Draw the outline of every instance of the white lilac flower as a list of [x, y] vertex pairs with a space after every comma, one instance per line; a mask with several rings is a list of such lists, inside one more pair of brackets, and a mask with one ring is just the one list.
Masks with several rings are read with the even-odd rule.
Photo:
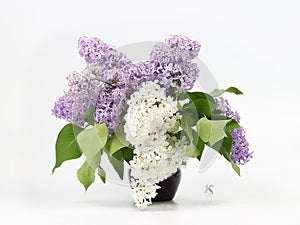
[[154, 82], [150, 81], [143, 84], [139, 91], [132, 94], [131, 98], [128, 102], [129, 107], [125, 116], [125, 121], [126, 121], [124, 129], [125, 129], [126, 137], [129, 142], [136, 147], [142, 146], [155, 146], [162, 145], [163, 140], [160, 138], [168, 132], [174, 132], [176, 128], [176, 122], [179, 117], [176, 113], [178, 111], [177, 106], [177, 102], [173, 100], [169, 95], [168, 98], [165, 94], [165, 89], [160, 87], [157, 83], [157, 81]]
[[173, 100], [170, 96], [166, 96], [164, 88], [161, 88], [157, 81], [149, 81], [142, 84], [142, 87], [136, 92], [132, 94], [131, 98], [128, 102], [128, 109], [125, 118], [124, 130], [126, 135], [126, 139], [135, 147], [133, 161], [130, 161], [131, 171], [131, 183], [134, 201], [137, 207], [144, 208], [151, 203], [151, 196], [156, 197], [157, 183], [164, 180], [176, 172], [181, 165], [186, 161], [185, 152], [187, 147], [185, 137], [179, 139], [169, 134], [176, 131], [177, 126], [177, 122], [180, 118], [177, 114], [177, 102]]
[[155, 197], [157, 195], [156, 190], [160, 188], [159, 186], [155, 185], [151, 185], [147, 186], [134, 187], [131, 192], [135, 203], [135, 206], [141, 209], [144, 209], [153, 202], [150, 200]]

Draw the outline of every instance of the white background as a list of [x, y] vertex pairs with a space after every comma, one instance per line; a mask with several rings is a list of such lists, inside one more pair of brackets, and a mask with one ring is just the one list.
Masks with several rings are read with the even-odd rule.
[[[250, 1], [233, 0], [219, 1], [141, 1], [39, 1], [35, 0], [19, 1], [0, 1], [0, 75], [1, 79], [0, 98], [1, 111], [0, 206], [0, 224], [128, 224], [184, 224], [300, 224], [299, 139], [299, 97], [300, 71], [299, 67], [300, 49], [300, 4], [297, 0], [273, 1], [254, 0]], [[77, 53], [77, 38], [83, 35], [99, 37], [106, 42], [118, 46], [139, 41], [160, 41], [170, 34], [182, 34], [202, 42], [200, 57], [209, 67], [221, 87], [236, 86], [243, 90], [244, 96], [229, 96], [233, 106], [239, 110], [255, 158], [242, 169], [242, 178], [237, 177], [226, 161], [219, 157], [206, 173], [198, 173], [198, 163], [193, 161], [184, 173], [180, 188], [174, 202], [167, 204], [156, 204], [141, 212], [133, 207], [128, 189], [111, 184], [104, 185], [98, 180], [86, 194], [76, 177], [76, 172], [83, 160], [67, 162], [52, 176], [51, 171], [54, 164], [54, 145], [57, 133], [65, 123], [51, 116], [50, 109], [66, 87], [65, 78], [70, 71], [83, 69], [84, 63]], [[202, 193], [206, 184], [215, 184], [215, 194], [211, 200]]]

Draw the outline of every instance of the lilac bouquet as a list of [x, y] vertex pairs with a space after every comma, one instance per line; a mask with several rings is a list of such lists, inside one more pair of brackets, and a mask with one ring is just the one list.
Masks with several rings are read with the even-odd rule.
[[213, 148], [228, 160], [234, 170], [240, 175], [239, 165], [243, 165], [252, 158], [252, 154], [249, 150], [244, 130], [239, 124], [240, 118], [237, 112], [232, 110], [227, 100], [220, 96], [226, 92], [237, 94], [243, 94], [239, 89], [232, 87], [222, 90], [217, 89], [210, 93], [198, 92], [190, 92], [199, 74], [199, 69], [193, 61], [198, 55], [200, 43], [183, 36], [174, 35], [154, 45], [148, 60], [136, 63], [127, 58], [125, 54], [97, 38], [81, 37], [78, 42], [79, 53], [85, 60], [87, 65], [82, 72], [73, 72], [67, 77], [69, 89], [56, 101], [52, 112], [54, 116], [65, 120], [69, 123], [62, 128], [57, 138], [56, 145], [56, 162], [52, 172], [66, 161], [84, 156], [86, 160], [77, 173], [77, 177], [87, 190], [94, 181], [96, 172], [104, 183], [107, 176], [101, 162], [101, 158], [104, 153], [122, 180], [124, 173], [124, 162], [130, 166], [130, 185], [135, 205], [142, 209], [148, 206], [156, 196], [160, 188], [159, 183], [165, 180], [177, 171], [181, 166], [186, 164], [189, 158], [196, 158], [200, 161], [205, 145]]

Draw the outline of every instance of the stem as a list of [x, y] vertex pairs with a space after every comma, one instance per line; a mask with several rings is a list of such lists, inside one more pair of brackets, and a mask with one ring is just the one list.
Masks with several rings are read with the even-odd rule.
[[114, 85], [104, 80], [97, 78], [91, 78], [91, 80], [97, 80], [106, 84], [111, 85], [109, 86], [114, 86]]

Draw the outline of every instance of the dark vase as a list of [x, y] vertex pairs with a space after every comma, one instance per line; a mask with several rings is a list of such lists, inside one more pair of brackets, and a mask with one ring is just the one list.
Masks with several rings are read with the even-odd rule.
[[158, 183], [158, 187], [159, 185], [161, 188], [157, 190], [157, 196], [151, 200], [154, 202], [157, 202], [170, 201], [174, 198], [178, 188], [181, 178], [181, 171], [179, 168], [178, 171], [166, 179]]
[[[157, 190], [157, 194], [155, 198], [152, 199], [152, 202], [159, 202], [170, 201], [174, 198], [180, 183], [181, 177], [181, 171], [179, 168], [176, 172], [166, 179], [158, 183], [158, 187], [159, 185], [161, 188]], [[129, 175], [130, 177], [131, 170], [129, 170]]]

